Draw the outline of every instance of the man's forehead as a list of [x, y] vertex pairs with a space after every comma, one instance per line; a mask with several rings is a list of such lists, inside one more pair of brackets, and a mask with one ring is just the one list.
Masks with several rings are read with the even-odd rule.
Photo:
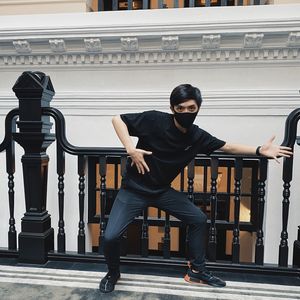
[[189, 99], [185, 101], [178, 104], [179, 105], [183, 107], [189, 107], [187, 106], [197, 105], [197, 102], [193, 99]]

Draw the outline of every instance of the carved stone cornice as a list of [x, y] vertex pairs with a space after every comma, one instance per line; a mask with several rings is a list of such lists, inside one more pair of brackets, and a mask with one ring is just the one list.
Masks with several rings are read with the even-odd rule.
[[[197, 9], [184, 10], [134, 11], [130, 13], [122, 12], [111, 12], [108, 19], [99, 14], [77, 14], [75, 20], [72, 14], [68, 15], [55, 15], [61, 22], [65, 22], [68, 26], [54, 26], [60, 22], [53, 23], [52, 15], [40, 16], [39, 23], [34, 22], [27, 28], [23, 28], [31, 19], [27, 16], [14, 16], [8, 17], [0, 28], [0, 66], [29, 65], [76, 65], [85, 64], [86, 66], [100, 64], [112, 66], [128, 64], [138, 66], [164, 64], [208, 64], [223, 63], [230, 64], [239, 62], [246, 63], [253, 62], [258, 63], [299, 62], [300, 38], [300, 11], [297, 18], [293, 5], [290, 9], [286, 6], [281, 8], [277, 7], [251, 7], [258, 13], [265, 11], [265, 19], [246, 12], [248, 8], [241, 9], [237, 7], [227, 8], [221, 17], [218, 13], [214, 19], [213, 14], [214, 8], [210, 9], [212, 13], [208, 18], [201, 8]], [[269, 11], [277, 17], [270, 20]], [[140, 18], [132, 18], [131, 13]], [[229, 19], [227, 13], [231, 14]], [[295, 16], [291, 19], [293, 12]]]
[[300, 51], [300, 47], [286, 48], [276, 48], [255, 49], [250, 48], [240, 49], [214, 49], [182, 50], [173, 52], [165, 51], [144, 51], [140, 52], [131, 50], [123, 50], [127, 52], [126, 56], [120, 52], [105, 52], [103, 51], [99, 53], [91, 52], [76, 53], [68, 52], [63, 53], [59, 52], [47, 54], [12, 54], [0, 56], [0, 66], [3, 65], [7, 66], [12, 65], [58, 65], [101, 64], [114, 66], [129, 64], [136, 64], [137, 66], [161, 64], [172, 64], [209, 63], [222, 62], [231, 63], [242, 62], [247, 63], [251, 62], [262, 63], [266, 62], [270, 63], [294, 61], [299, 63]]

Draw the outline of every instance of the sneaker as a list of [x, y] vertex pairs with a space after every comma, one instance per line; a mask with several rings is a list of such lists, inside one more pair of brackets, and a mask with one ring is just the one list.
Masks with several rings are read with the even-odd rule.
[[215, 276], [210, 272], [206, 270], [198, 272], [194, 272], [191, 268], [189, 268], [184, 278], [185, 280], [186, 281], [190, 283], [195, 283], [213, 286], [214, 287], [224, 287], [226, 286], [226, 282], [219, 278]]
[[113, 291], [115, 286], [115, 285], [120, 277], [120, 272], [113, 272], [109, 271], [104, 278], [100, 281], [99, 288], [102, 293], [109, 293]]

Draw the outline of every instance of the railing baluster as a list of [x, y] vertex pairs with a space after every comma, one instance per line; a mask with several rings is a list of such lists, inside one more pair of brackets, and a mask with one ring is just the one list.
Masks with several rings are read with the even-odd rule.
[[298, 233], [297, 240], [294, 241], [293, 254], [293, 267], [296, 268], [300, 268], [300, 226], [298, 226]]
[[117, 191], [119, 184], [119, 180], [118, 165], [119, 167], [118, 163], [115, 163], [114, 166], [114, 189], [116, 189]]
[[255, 259], [255, 263], [259, 265], [263, 265], [264, 261], [264, 241], [263, 236], [264, 238], [263, 227], [264, 208], [265, 202], [265, 182], [267, 178], [267, 168], [268, 162], [267, 158], [261, 158], [259, 162], [259, 172], [258, 189], [257, 212], [257, 227], [256, 242]]
[[211, 209], [211, 222], [209, 230], [208, 245], [208, 249], [209, 259], [212, 261], [216, 261], [216, 250], [217, 246], [216, 233], [216, 224], [215, 226], [217, 207], [217, 187], [218, 169], [218, 165], [219, 163], [217, 158], [213, 157], [211, 160], [211, 193], [210, 197]]
[[184, 168], [180, 173], [180, 191], [183, 192], [184, 190], [184, 185], [185, 181], [184, 176]]
[[103, 244], [105, 231], [106, 225], [105, 215], [106, 201], [107, 192], [106, 191], [106, 173], [107, 169], [106, 158], [107, 157], [103, 156], [99, 158], [99, 162], [100, 186], [100, 221], [99, 226], [100, 224], [99, 244], [98, 252], [103, 255]]
[[132, 10], [133, 8], [133, 0], [127, 0], [128, 10]]
[[193, 159], [188, 165], [188, 199], [192, 202], [194, 202], [194, 184], [195, 166], [195, 160]]
[[114, 10], [118, 10], [118, 0], [112, 0], [112, 9]]
[[[187, 187], [188, 195], [188, 200], [194, 203], [194, 183], [195, 165], [195, 160], [193, 159], [188, 165], [187, 178], [188, 176], [188, 189]], [[189, 250], [189, 241], [188, 228], [188, 224], [186, 227], [186, 247], [185, 245], [186, 251], [186, 256], [188, 256]]]
[[[128, 241], [128, 237], [127, 230], [129, 229], [126, 229], [123, 234], [122, 236], [121, 245], [121, 254], [122, 256], [126, 256], [127, 254]], [[128, 156], [122, 156], [121, 159], [121, 175], [123, 178], [126, 169], [127, 157]]]
[[169, 213], [166, 212], [165, 219], [164, 235], [163, 254], [164, 258], [166, 259], [170, 258], [170, 217]]
[[235, 173], [234, 180], [235, 178], [234, 199], [234, 225], [233, 230], [232, 251], [232, 262], [235, 263], [239, 263], [240, 250], [239, 229], [240, 207], [241, 184], [242, 175], [243, 163], [242, 158], [236, 158], [235, 161]]
[[288, 263], [288, 235], [287, 228], [288, 222], [289, 208], [290, 200], [289, 202], [290, 194], [290, 183], [292, 179], [293, 163], [293, 158], [284, 158], [283, 169], [283, 174], [282, 178], [284, 182], [283, 186], [283, 190], [282, 213], [282, 224], [281, 239], [279, 249], [279, 266], [286, 267], [287, 267]]
[[142, 232], [141, 241], [142, 245], [141, 246], [142, 257], [148, 257], [148, 245], [149, 241], [148, 230], [148, 210], [147, 208], [143, 211], [143, 215]]
[[203, 192], [206, 193], [207, 193], [207, 167], [205, 164], [204, 168], [203, 181]]
[[209, 0], [205, 0], [205, 5], [206, 7], [210, 7], [211, 5], [211, 1]]
[[238, 0], [237, 6], [238, 5], [239, 6], [243, 6], [243, 0]]
[[189, 0], [189, 7], [194, 7], [195, 5], [195, 0]]
[[227, 6], [227, 0], [221, 0], [221, 6]]
[[79, 227], [78, 234], [78, 253], [81, 254], [85, 254], [85, 226], [83, 218], [84, 216], [84, 207], [85, 187], [85, 175], [86, 161], [86, 157], [81, 155], [79, 156], [78, 157], [78, 165], [79, 185], [79, 222], [78, 229]]
[[163, 8], [163, 3], [164, 5], [163, 1], [164, 2], [163, 0], [158, 0], [158, 8], [161, 8], [159, 9]]
[[179, 0], [174, 0], [174, 8], [179, 8]]
[[65, 242], [64, 217], [63, 219], [64, 213], [64, 185], [65, 163], [65, 154], [60, 145], [57, 142], [57, 163], [58, 185], [58, 196], [59, 214], [58, 229], [57, 240], [58, 252], [60, 253], [64, 253], [65, 251]]
[[148, 9], [149, 8], [148, 5], [148, 0], [143, 0], [143, 9]]
[[98, 0], [98, 11], [104, 11], [104, 0]]
[[[17, 233], [15, 228], [14, 207], [15, 200], [14, 195], [14, 184], [15, 162], [15, 147], [14, 142], [11, 137], [11, 141], [8, 146], [6, 150], [6, 169], [8, 176], [8, 188], [9, 208], [10, 216], [9, 220], [8, 243], [8, 249], [12, 250], [16, 250], [17, 248], [17, 238], [16, 240]], [[14, 118], [13, 117], [11, 129], [13, 133], [14, 132], [16, 131], [16, 119]]]
[[124, 174], [126, 168], [127, 158], [126, 156], [122, 156], [121, 159], [121, 175], [123, 178]]

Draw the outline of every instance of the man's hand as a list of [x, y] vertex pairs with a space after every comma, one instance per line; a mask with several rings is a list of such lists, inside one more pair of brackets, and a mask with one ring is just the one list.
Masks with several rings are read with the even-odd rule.
[[152, 153], [152, 152], [134, 148], [133, 150], [127, 151], [132, 160], [132, 162], [131, 166], [136, 165], [136, 167], [138, 171], [138, 173], [143, 174], [145, 174], [145, 171], [150, 172], [150, 170], [147, 164], [144, 159], [144, 155], [151, 155]]
[[271, 136], [273, 137], [263, 145], [261, 146], [260, 151], [259, 151], [261, 155], [271, 158], [275, 159], [276, 162], [279, 163], [278, 157], [290, 157], [293, 155], [292, 148], [278, 145], [273, 144], [273, 142], [275, 138], [275, 136]]

